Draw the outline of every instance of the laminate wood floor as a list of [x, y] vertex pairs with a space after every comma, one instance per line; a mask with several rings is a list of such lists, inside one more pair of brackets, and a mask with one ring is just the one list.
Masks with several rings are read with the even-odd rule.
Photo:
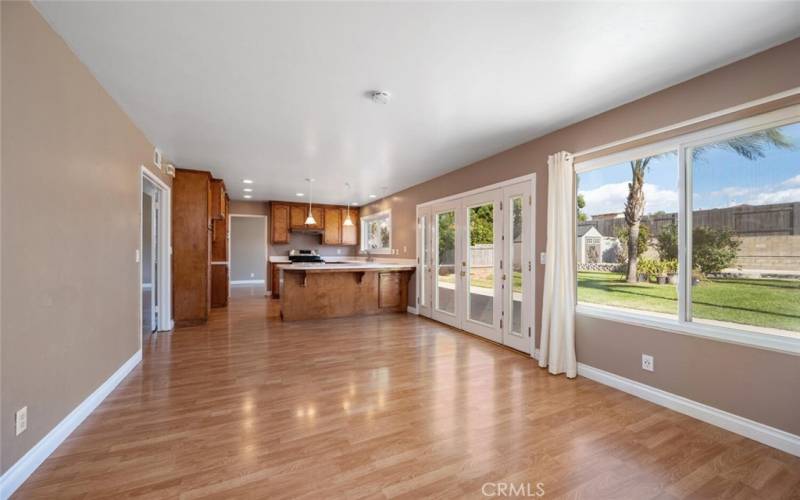
[[387, 498], [481, 498], [498, 492], [502, 482], [548, 498], [630, 499], [719, 498], [800, 498], [800, 459], [585, 379], [570, 380], [549, 375], [530, 358], [420, 317], [401, 315], [281, 324], [275, 301], [241, 291], [225, 310], [214, 310], [209, 324], [146, 338], [143, 361], [17, 492], [14, 498]]

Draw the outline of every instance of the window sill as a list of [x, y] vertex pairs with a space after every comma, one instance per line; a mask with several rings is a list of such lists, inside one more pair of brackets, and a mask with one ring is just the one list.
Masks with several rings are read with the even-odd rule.
[[627, 311], [601, 307], [587, 304], [579, 304], [575, 307], [577, 315], [627, 324], [719, 341], [796, 355], [800, 355], [800, 334], [796, 336], [767, 333], [757, 333], [723, 326], [686, 322]]

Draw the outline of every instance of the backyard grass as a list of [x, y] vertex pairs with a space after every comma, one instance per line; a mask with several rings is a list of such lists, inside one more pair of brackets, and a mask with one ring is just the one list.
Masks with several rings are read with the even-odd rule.
[[[695, 318], [721, 321], [800, 332], [800, 280], [756, 279], [709, 279], [692, 288], [692, 313]], [[660, 285], [649, 283], [628, 284], [621, 274], [601, 272], [578, 272], [578, 301], [583, 302], [677, 315], [678, 307], [677, 287], [673, 285]]]
[[[490, 289], [493, 289], [494, 285], [493, 275], [491, 274], [485, 277], [479, 277], [475, 276], [471, 277], [470, 282], [472, 286]], [[521, 272], [514, 271], [512, 276], [513, 282], [513, 291], [521, 293], [522, 291], [522, 276]], [[455, 275], [451, 275], [439, 276], [439, 281], [450, 283], [454, 283], [455, 279]]]

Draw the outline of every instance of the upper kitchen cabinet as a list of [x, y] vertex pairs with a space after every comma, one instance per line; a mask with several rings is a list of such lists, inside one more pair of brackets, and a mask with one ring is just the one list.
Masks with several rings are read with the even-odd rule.
[[271, 202], [271, 224], [270, 239], [272, 244], [289, 244], [290, 217], [290, 205], [286, 204]]
[[226, 215], [226, 201], [227, 195], [225, 185], [223, 181], [218, 179], [212, 179], [210, 185], [211, 192], [209, 197], [210, 205], [210, 218], [217, 220], [225, 219]]
[[309, 229], [313, 229], [324, 230], [324, 219], [325, 217], [323, 208], [318, 206], [314, 207], [312, 205], [311, 212], [316, 224], [310, 224], [305, 227]]
[[341, 208], [337, 207], [324, 207], [324, 230], [322, 240], [323, 245], [342, 245], [342, 227]]
[[293, 230], [302, 230], [306, 228], [305, 222], [307, 215], [307, 208], [303, 205], [291, 205], [290, 210], [290, 228]]
[[[341, 208], [341, 221], [342, 225], [341, 234], [341, 245], [358, 245], [358, 240], [359, 216], [357, 210], [350, 209], [349, 213], [347, 208]], [[348, 212], [352, 222], [351, 226], [344, 225]]]

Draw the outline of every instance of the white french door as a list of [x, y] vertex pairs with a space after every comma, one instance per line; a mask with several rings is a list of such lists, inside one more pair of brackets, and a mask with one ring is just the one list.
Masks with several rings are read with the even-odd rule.
[[417, 294], [417, 306], [418, 314], [427, 317], [432, 317], [432, 307], [431, 302], [432, 294], [430, 290], [433, 285], [433, 267], [431, 247], [431, 223], [432, 219], [430, 207], [420, 207], [417, 212], [417, 261], [418, 265]]
[[515, 349], [530, 353], [532, 346], [533, 314], [534, 308], [533, 281], [534, 254], [533, 241], [532, 196], [530, 182], [522, 182], [503, 188], [503, 227], [502, 274], [503, 286], [504, 320], [502, 331], [502, 343]]
[[463, 285], [458, 301], [464, 305], [460, 328], [496, 342], [502, 342], [502, 289], [501, 272], [503, 220], [501, 216], [502, 190], [497, 189], [462, 198], [461, 219], [465, 224], [460, 241], [462, 249], [460, 278]]
[[532, 177], [523, 180], [438, 203], [417, 207], [417, 252], [418, 258], [417, 307], [420, 314], [527, 353], [531, 352], [534, 315], [533, 261], [534, 237], [532, 194]]
[[459, 298], [463, 284], [460, 278], [461, 245], [459, 243], [462, 237], [460, 203], [453, 202], [437, 205], [431, 207], [431, 251], [432, 269], [431, 304], [432, 308], [431, 317], [436, 320], [461, 329], [461, 319], [463, 308]]

